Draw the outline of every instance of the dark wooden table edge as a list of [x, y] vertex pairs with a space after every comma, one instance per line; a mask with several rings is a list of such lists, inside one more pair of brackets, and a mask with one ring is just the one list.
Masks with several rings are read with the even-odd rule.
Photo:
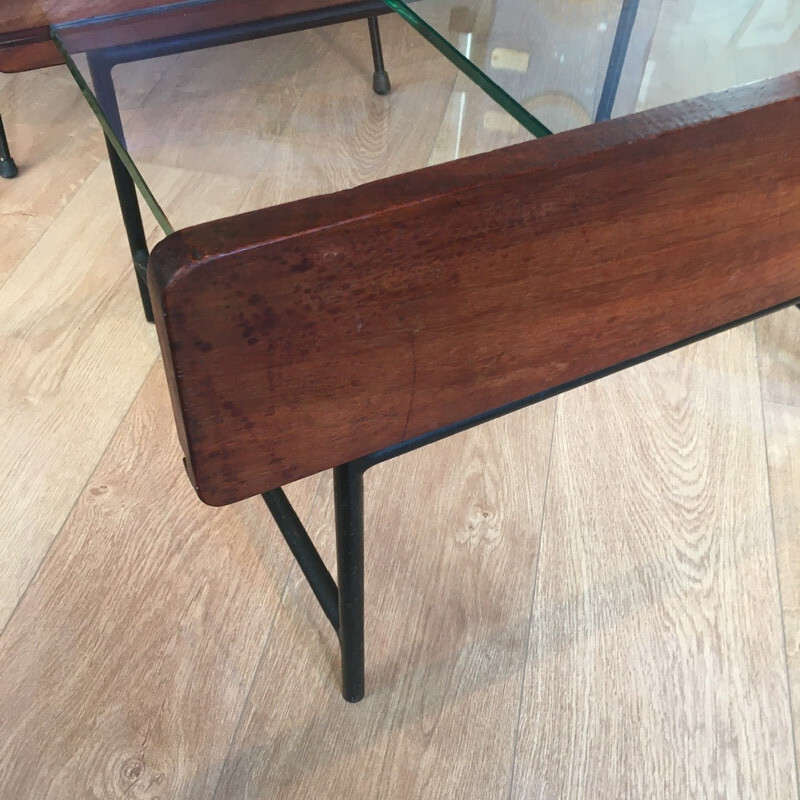
[[[53, 14], [49, 24], [0, 31], [0, 72], [15, 73], [63, 63], [63, 59], [52, 40], [53, 30], [60, 30], [69, 37], [68, 49], [73, 53], [143, 45], [165, 39], [195, 37], [204, 33], [294, 17], [306, 17], [313, 22], [315, 13], [321, 12], [333, 17], [359, 4], [358, 0], [241, 0], [234, 3], [227, 0], [203, 3], [190, 2], [80, 20], [70, 20]], [[372, 14], [389, 14], [392, 9], [376, 0]]]
[[25, 72], [62, 64], [64, 60], [50, 37], [50, 28], [41, 28], [14, 34], [0, 34], [0, 72], [10, 74]]
[[150, 292], [159, 296], [177, 282], [189, 278], [194, 271], [231, 254], [267, 247], [274, 243], [369, 217], [378, 218], [399, 209], [449, 197], [456, 201], [459, 194], [494, 182], [500, 190], [504, 180], [535, 173], [544, 167], [563, 166], [597, 158], [600, 154], [652, 140], [664, 135], [709, 124], [715, 120], [749, 112], [764, 106], [781, 103], [800, 104], [800, 70], [787, 75], [668, 105], [473, 156], [393, 176], [334, 193], [316, 196], [211, 221], [179, 230], [159, 242], [153, 250], [149, 271]]
[[[772, 80], [676, 104], [524, 144], [390, 178], [345, 191], [236, 216], [181, 230], [159, 243], [154, 252], [149, 277], [150, 290], [156, 310], [156, 319], [181, 443], [188, 458], [192, 449], [181, 421], [183, 403], [175, 379], [163, 300], [181, 282], [190, 281], [194, 273], [234, 254], [240, 256], [291, 239], [365, 219], [379, 220], [392, 211], [447, 197], [458, 203], [459, 194], [493, 183], [501, 192], [504, 182], [546, 168], [595, 159], [600, 154], [652, 140], [677, 131], [689, 130], [767, 106], [799, 104], [800, 72]], [[794, 297], [784, 297], [727, 321], [724, 327], [797, 301]], [[235, 500], [211, 496], [198, 488], [189, 459], [188, 471], [203, 501], [219, 506]], [[679, 337], [669, 346], [670, 350], [696, 337]], [[580, 379], [588, 380], [606, 373], [606, 369]], [[659, 348], [642, 356], [642, 360], [664, 350]], [[711, 329], [696, 334], [707, 335]]]

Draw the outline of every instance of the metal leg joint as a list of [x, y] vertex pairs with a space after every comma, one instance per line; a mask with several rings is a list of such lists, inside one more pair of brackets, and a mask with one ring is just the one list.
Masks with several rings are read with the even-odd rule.
[[347, 702], [357, 702], [363, 698], [365, 690], [364, 605], [364, 557], [363, 534], [364, 511], [363, 494], [363, 468], [356, 462], [333, 468], [337, 556], [337, 566], [339, 597], [339, 637], [342, 666], [342, 693]]
[[262, 496], [317, 599], [335, 631], [339, 632], [339, 599], [336, 585], [294, 509], [282, 489], [278, 488], [263, 494]]
[[363, 508], [363, 476], [365, 468], [363, 462], [351, 462], [334, 469], [334, 490], [338, 587], [333, 579], [286, 495], [280, 488], [266, 492], [262, 496], [319, 603], [338, 636], [341, 654], [342, 694], [348, 702], [357, 702], [363, 698], [365, 689]]

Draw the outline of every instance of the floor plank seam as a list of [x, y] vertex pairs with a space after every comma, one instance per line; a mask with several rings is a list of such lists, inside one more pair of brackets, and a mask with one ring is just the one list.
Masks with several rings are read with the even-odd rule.
[[119, 422], [109, 436], [108, 440], [97, 458], [91, 471], [78, 492], [63, 519], [56, 534], [50, 542], [31, 577], [14, 606], [0, 632], [0, 637], [2, 637], [22, 604], [30, 588], [34, 585], [44, 565], [78, 504], [95, 475], [100, 464], [114, 441], [117, 434], [139, 396], [145, 383], [147, 375], [151, 372], [156, 361], [160, 357], [156, 354], [146, 371], [139, 388], [134, 394], [129, 404], [120, 418]]
[[769, 400], [765, 400], [762, 394], [762, 408], [765, 406], [772, 406], [776, 408], [782, 408], [796, 410], [800, 409], [800, 405], [789, 403], [775, 401]]
[[17, 264], [0, 282], [0, 292], [2, 292], [4, 286], [16, 273], [52, 227], [55, 223], [63, 211], [63, 207], [59, 213], [52, 217], [47, 225], [25, 253], [19, 260]]
[[[279, 597], [268, 628], [266, 632], [260, 654], [252, 673], [239, 715], [233, 728], [227, 751], [221, 765], [218, 777], [210, 800], [218, 800], [218, 796], [231, 754], [245, 715], [255, 683], [261, 669], [275, 627], [276, 621], [294, 571], [297, 565], [296, 560], [292, 558], [289, 565]], [[308, 511], [309, 517], [313, 519], [313, 515], [316, 510], [321, 488], [322, 481], [318, 479]], [[273, 521], [265, 506], [265, 520]]]
[[796, 407], [787, 404], [766, 402], [763, 393], [761, 347], [757, 326], [753, 324], [753, 335], [756, 347], [757, 375], [759, 388], [763, 445], [763, 450], [767, 479], [773, 560], [775, 577], [779, 601], [779, 608], [781, 620], [781, 632], [784, 661], [784, 669], [787, 693], [789, 704], [788, 712], [794, 755], [794, 778], [796, 797], [800, 798], [800, 764], [798, 764], [798, 739], [795, 723], [793, 706], [798, 701], [792, 695], [783, 595], [778, 558], [778, 550], [772, 484], [768, 446], [768, 436], [764, 408], [766, 404], [791, 408]]
[[538, 581], [545, 518], [555, 436], [556, 423], [558, 415], [559, 400], [557, 396], [554, 400], [555, 405], [551, 427], [550, 442], [544, 489], [543, 488], [538, 542], [529, 606], [529, 611], [520, 685], [519, 699], [512, 748], [511, 765], [508, 788], [505, 796], [506, 800], [510, 800], [513, 792], [516, 764], [516, 758], [525, 692], [527, 668], [534, 606]]
[[[0, 292], [8, 280], [13, 276], [39, 244], [80, 190], [94, 170], [90, 170], [86, 178], [75, 185], [67, 199], [63, 200], [60, 207], [51, 217], [49, 221], [29, 248], [19, 260], [17, 264], [0, 282]], [[19, 162], [19, 171], [18, 180], [25, 180], [26, 166], [24, 162]], [[106, 163], [106, 169], [110, 169], [108, 159], [100, 156], [98, 163]], [[63, 67], [64, 74], [68, 74], [67, 68]], [[49, 69], [61, 69], [57, 65]], [[44, 163], [41, 168], [45, 168], [49, 165]], [[75, 99], [81, 98], [79, 92]], [[40, 218], [42, 215], [31, 215]], [[8, 138], [13, 141], [12, 137]]]

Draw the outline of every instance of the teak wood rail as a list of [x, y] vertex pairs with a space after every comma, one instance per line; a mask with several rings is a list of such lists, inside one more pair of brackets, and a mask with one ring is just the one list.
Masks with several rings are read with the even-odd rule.
[[89, 20], [94, 22], [82, 26], [73, 39], [76, 44], [78, 35], [84, 50], [136, 43], [167, 37], [183, 36], [226, 27], [346, 6], [349, 0], [210, 0], [202, 4], [188, 3], [184, 0], [25, 0], [3, 0], [0, 10], [0, 72], [19, 72], [60, 63], [61, 56], [50, 40], [50, 26]]
[[[800, 297], [800, 153], [795, 143], [800, 124], [800, 72], [786, 77], [674, 105], [323, 196], [189, 228], [167, 238], [153, 251], [149, 284], [178, 431], [190, 477], [203, 501], [220, 506], [263, 492], [342, 642], [345, 696], [353, 701], [363, 695], [362, 473], [370, 464], [448, 433], [796, 300]], [[327, 468], [335, 468], [339, 591], [278, 487]]]

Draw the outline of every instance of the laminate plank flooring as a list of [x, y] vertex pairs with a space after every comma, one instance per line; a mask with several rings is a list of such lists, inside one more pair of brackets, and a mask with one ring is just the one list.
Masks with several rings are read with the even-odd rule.
[[390, 96], [377, 96], [371, 91], [372, 61], [366, 22], [351, 23], [332, 30], [329, 49], [316, 66], [283, 131], [283, 137], [273, 157], [264, 161], [243, 206], [247, 210], [340, 190], [395, 174], [426, 166], [457, 75], [457, 70], [398, 17], [391, 16], [380, 19], [385, 59], [393, 87]]
[[35, 73], [7, 76], [0, 86], [0, 108], [11, 151], [20, 172], [18, 179], [0, 181], [0, 217], [3, 235], [0, 263], [0, 286], [51, 225], [90, 174], [102, 155], [102, 136], [93, 116], [67, 72], [60, 68], [52, 68]]
[[[0, 445], [5, 455], [0, 469], [6, 534], [0, 541], [4, 578], [0, 586], [0, 623], [5, 623], [126, 412], [158, 352], [154, 330], [144, 324], [108, 164], [100, 163], [37, 243], [0, 288], [0, 337], [4, 358], [1, 364]], [[245, 189], [229, 179], [201, 180], [194, 174], [165, 168], [156, 177], [159, 190], [178, 208], [200, 205], [203, 214], [218, 216], [243, 198]], [[157, 225], [150, 219], [150, 232], [153, 236]]]
[[775, 532], [777, 564], [782, 602], [785, 643], [795, 727], [795, 744], [798, 760], [800, 764], [800, 738], [797, 733], [800, 716], [800, 566], [800, 397], [800, 310], [792, 308], [760, 320], [756, 325], [759, 349], [766, 443], [768, 456], [772, 512]]
[[800, 737], [797, 732], [800, 719], [800, 456], [800, 407], [765, 403], [764, 412], [769, 462], [772, 509], [774, 523], [779, 581], [782, 603], [786, 654], [795, 726], [795, 745], [797, 756], [800, 761]]
[[[154, 181], [163, 167], [179, 167], [195, 173], [203, 183], [234, 179], [247, 190], [263, 172], [265, 163], [281, 163], [290, 149], [283, 132], [336, 34], [332, 29], [300, 32], [117, 67], [115, 77], [128, 146], [148, 183]], [[168, 202], [161, 203], [175, 228], [199, 223], [207, 211], [198, 204], [180, 209]], [[240, 211], [241, 197], [232, 198], [222, 217]], [[321, 115], [317, 115], [317, 135], [324, 136]], [[318, 138], [317, 148], [324, 146]]]
[[[510, 777], [531, 594], [548, 461], [554, 402], [515, 415], [380, 466], [367, 473], [365, 530], [367, 574], [367, 697], [356, 707], [346, 705], [334, 690], [338, 668], [330, 631], [296, 570], [254, 683], [216, 797], [451, 797], [467, 793], [474, 798], [496, 796]], [[323, 505], [312, 521], [326, 557], [332, 556], [332, 518], [328, 480]], [[276, 709], [275, 696], [288, 698]]]
[[800, 406], [800, 325], [798, 321], [799, 309], [789, 308], [779, 313], [773, 314], [758, 321], [756, 327], [759, 346], [762, 392], [765, 401], [787, 405]]
[[[164, 377], [160, 365], [155, 366], [74, 508], [48, 558], [4, 632], [0, 653], [3, 672], [0, 700], [4, 720], [0, 751], [0, 797], [56, 799], [67, 797], [210, 797], [267, 635], [275, 617], [291, 558], [278, 538], [264, 535], [263, 504], [251, 502], [211, 511], [196, 499], [180, 462]], [[312, 478], [291, 494], [301, 514], [314, 494], [318, 478]]]
[[153, 333], [140, 324], [141, 311], [121, 245], [124, 241], [110, 180], [100, 164], [0, 289], [0, 339], [3, 359], [0, 365], [0, 446], [4, 455], [0, 470], [4, 532], [0, 545], [3, 579], [0, 583], [0, 623], [5, 624], [134, 397], [157, 353]]
[[[12, 236], [0, 259], [0, 397], [0, 611], [0, 800], [71, 798], [473, 797], [478, 798], [798, 797], [794, 745], [800, 723], [797, 539], [800, 468], [797, 313], [794, 308], [396, 460], [367, 472], [367, 698], [354, 707], [340, 699], [336, 640], [259, 499], [215, 510], [197, 501], [183, 471], [153, 331], [142, 320], [100, 137], [73, 96], [65, 70], [0, 77], [0, 98], [15, 98], [13, 126], [27, 126], [41, 153], [25, 155], [18, 183], [0, 182], [0, 234]], [[188, 160], [188, 143], [175, 137], [152, 143], [149, 178], [182, 224], [361, 181], [526, 138], [396, 19], [381, 22], [394, 94], [373, 98], [365, 24], [354, 23], [309, 35], [307, 85], [292, 82], [278, 99], [262, 93], [247, 109], [275, 103], [273, 121], [260, 121], [267, 154], [259, 174]], [[289, 487], [289, 494], [329, 564], [333, 563], [330, 476], [322, 475]], [[131, 114], [153, 102], [152, 76], [133, 71], [125, 87]], [[157, 64], [162, 88], [179, 92], [184, 68], [172, 57]], [[671, 91], [662, 51], [647, 98]], [[26, 121], [24, 99], [31, 92], [49, 103]], [[316, 113], [331, 123], [324, 141]], [[294, 141], [305, 158], [286, 158]]]
[[784, 656], [753, 328], [747, 325], [561, 397], [555, 431], [526, 679], [513, 797], [671, 798], [676, 797], [795, 797], [797, 783]]

